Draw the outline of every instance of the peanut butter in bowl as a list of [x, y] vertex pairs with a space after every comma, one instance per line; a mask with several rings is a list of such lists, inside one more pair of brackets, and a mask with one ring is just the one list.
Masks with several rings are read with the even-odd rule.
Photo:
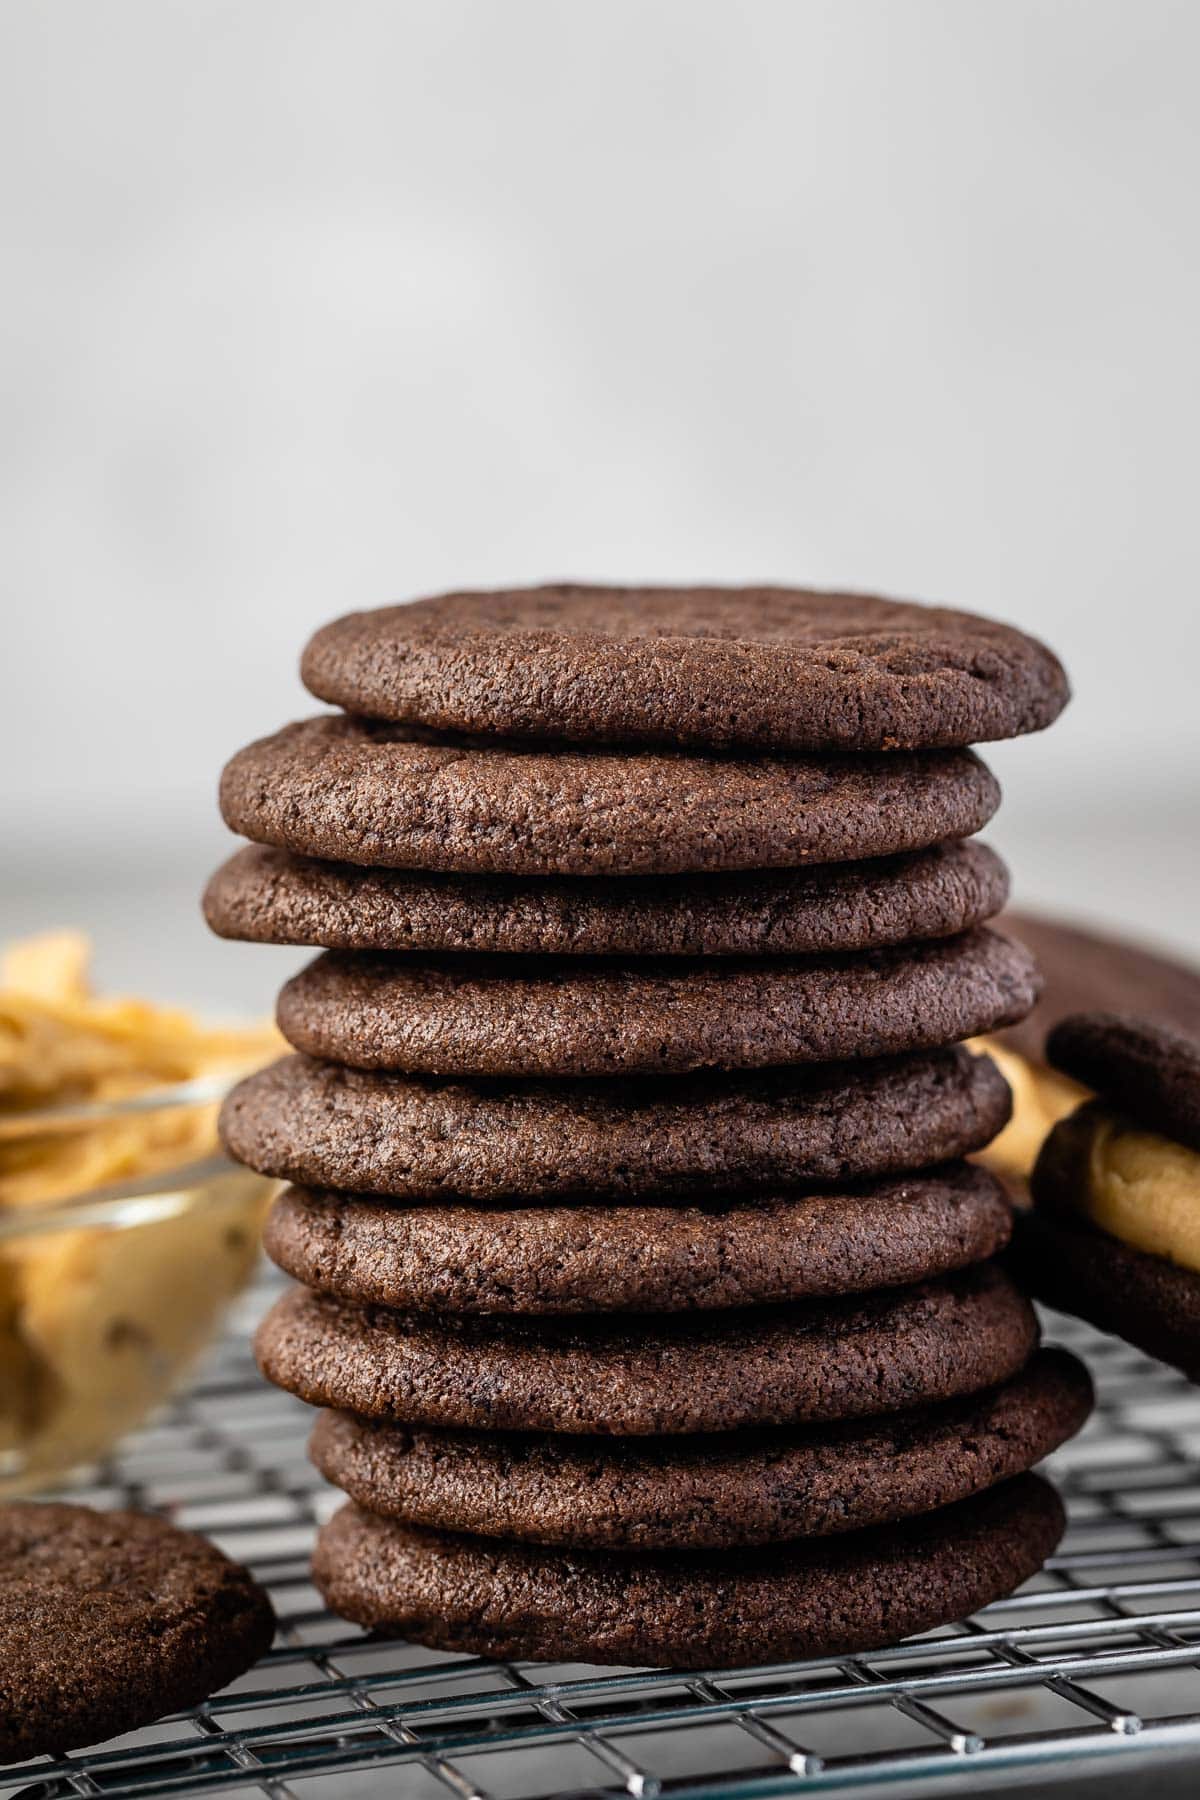
[[280, 1040], [269, 1025], [210, 1028], [181, 1012], [137, 999], [97, 997], [89, 987], [89, 942], [78, 932], [53, 932], [16, 943], [0, 955], [0, 1486], [6, 1491], [44, 1484], [101, 1455], [175, 1386], [253, 1270], [270, 1183], [227, 1162], [217, 1149], [216, 1118], [221, 1096], [233, 1079], [277, 1055]]

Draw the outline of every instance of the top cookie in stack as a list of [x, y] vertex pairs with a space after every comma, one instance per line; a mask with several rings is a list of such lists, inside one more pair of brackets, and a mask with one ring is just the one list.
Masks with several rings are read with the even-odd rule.
[[[316, 634], [302, 664], [312, 691], [349, 710], [288, 727], [235, 756], [221, 783], [225, 820], [251, 840], [211, 881], [205, 912], [218, 933], [325, 949], [282, 993], [278, 1021], [298, 1054], [242, 1084], [224, 1110], [231, 1152], [289, 1182], [267, 1234], [272, 1255], [311, 1290], [287, 1297], [264, 1324], [259, 1355], [270, 1377], [334, 1411], [315, 1441], [320, 1464], [360, 1503], [328, 1528], [317, 1576], [347, 1615], [458, 1648], [690, 1663], [851, 1648], [934, 1623], [1016, 1584], [1055, 1539], [1057, 1502], [1020, 1472], [1080, 1421], [1086, 1388], [1075, 1366], [1035, 1350], [1033, 1313], [989, 1259], [1008, 1239], [1009, 1211], [991, 1178], [959, 1162], [1005, 1123], [1009, 1095], [993, 1066], [959, 1041], [1021, 1019], [1037, 994], [1029, 956], [985, 927], [1007, 894], [1004, 866], [973, 838], [998, 805], [997, 783], [966, 745], [1047, 725], [1068, 695], [1058, 661], [1022, 633], [957, 612], [802, 590], [560, 588], [445, 598], [348, 617]], [[760, 1569], [749, 1545], [791, 1544]]]
[[302, 676], [314, 695], [357, 715], [458, 732], [583, 743], [662, 745], [699, 751], [818, 752], [962, 747], [1044, 728], [1058, 716], [1069, 694], [1062, 666], [1044, 646], [1013, 628], [963, 612], [865, 596], [777, 587], [602, 587], [570, 584], [502, 592], [450, 594], [413, 604], [351, 614], [316, 632], [303, 657]]

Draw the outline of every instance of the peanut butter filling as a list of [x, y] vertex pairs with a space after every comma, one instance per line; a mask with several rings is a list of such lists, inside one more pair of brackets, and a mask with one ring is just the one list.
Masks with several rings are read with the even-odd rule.
[[1200, 1273], [1200, 1154], [1157, 1133], [1146, 1130], [1100, 1101], [1089, 1101], [1055, 1126], [1038, 1162], [1034, 1191], [1055, 1205], [1069, 1209], [1129, 1247]]

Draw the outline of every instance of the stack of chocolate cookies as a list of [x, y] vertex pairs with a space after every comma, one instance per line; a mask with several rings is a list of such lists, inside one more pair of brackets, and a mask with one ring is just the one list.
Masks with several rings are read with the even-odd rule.
[[348, 1618], [448, 1648], [492, 1654], [688, 1666], [751, 1662], [874, 1646], [975, 1610], [1037, 1569], [1062, 1530], [1058, 1497], [1028, 1469], [1081, 1423], [1091, 1401], [1086, 1373], [1064, 1353], [1039, 1350], [1033, 1309], [995, 1261], [1011, 1230], [1006, 1195], [969, 1157], [1005, 1124], [1010, 1096], [994, 1066], [959, 1042], [1021, 1019], [1037, 995], [1031, 959], [985, 924], [1006, 898], [1004, 867], [972, 838], [997, 807], [998, 785], [967, 745], [1047, 725], [1067, 699], [1062, 668], [1045, 648], [1012, 629], [949, 611], [808, 591], [553, 589], [444, 598], [347, 617], [316, 634], [302, 663], [309, 689], [345, 710], [293, 725], [235, 755], [221, 783], [225, 820], [252, 841], [212, 879], [205, 911], [225, 936], [324, 949], [281, 993], [278, 1022], [297, 1053], [242, 1084], [227, 1101], [222, 1128], [232, 1155], [288, 1183], [267, 1228], [269, 1253], [299, 1282], [263, 1322], [257, 1349], [266, 1376], [321, 1408], [312, 1454], [351, 1500], [321, 1532], [314, 1571], [328, 1602]]

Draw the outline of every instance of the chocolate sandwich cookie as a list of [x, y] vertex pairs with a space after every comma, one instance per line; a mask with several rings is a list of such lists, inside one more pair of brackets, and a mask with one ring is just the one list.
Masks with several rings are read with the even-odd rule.
[[1165, 1257], [1142, 1252], [1059, 1210], [1057, 1205], [1043, 1205], [1020, 1220], [1017, 1267], [1026, 1287], [1044, 1304], [1084, 1320], [1181, 1371], [1193, 1381], [1200, 1381], [1200, 1272], [1174, 1264]]
[[826, 1194], [794, 1194], [756, 1198], [705, 1198], [701, 1203], [531, 1204], [510, 1207], [446, 1202], [410, 1204], [290, 1188], [275, 1202], [263, 1240], [268, 1253], [284, 1271], [315, 1291], [414, 1312], [541, 1314], [712, 1310], [903, 1286], [984, 1260], [1006, 1247], [1011, 1229], [1011, 1207], [998, 1180], [976, 1165], [961, 1163], [931, 1172], [895, 1178]]
[[246, 1670], [270, 1645], [275, 1624], [269, 1599], [248, 1574], [205, 1540], [155, 1517], [127, 1511], [97, 1512], [81, 1505], [12, 1503], [0, 1506], [0, 1763], [82, 1747], [148, 1724], [164, 1714], [197, 1704]]
[[1039, 1569], [1062, 1535], [1065, 1516], [1056, 1492], [1038, 1476], [1024, 1475], [941, 1511], [848, 1535], [738, 1552], [634, 1553], [548, 1549], [432, 1531], [343, 1507], [319, 1533], [313, 1566], [314, 1580], [332, 1610], [369, 1629], [387, 1629], [436, 1648], [494, 1657], [717, 1669], [849, 1653], [875, 1648], [962, 1618], [1016, 1588]]
[[276, 1009], [279, 1028], [295, 1049], [357, 1068], [445, 1076], [562, 1077], [685, 1073], [710, 1068], [733, 1070], [876, 1057], [939, 1047], [1008, 1023], [1028, 1012], [1038, 993], [1035, 965], [1025, 950], [982, 928], [950, 939], [830, 958], [691, 961], [631, 961], [463, 956], [444, 958], [326, 952], [284, 986]]
[[775, 1543], [853, 1531], [943, 1507], [1029, 1469], [1082, 1427], [1092, 1407], [1092, 1387], [1084, 1366], [1064, 1350], [1042, 1350], [1010, 1381], [983, 1394], [867, 1423], [677, 1439], [622, 1440], [429, 1431], [370, 1421], [331, 1411], [319, 1415], [309, 1452], [321, 1473], [369, 1512], [425, 1527], [549, 1545], [617, 1549], [713, 1549]]
[[626, 956], [758, 956], [828, 954], [950, 936], [993, 918], [1008, 898], [1008, 873], [996, 853], [977, 841], [951, 841], [907, 854], [868, 862], [729, 875], [608, 878], [468, 876], [364, 868], [301, 857], [263, 845], [244, 845], [210, 879], [204, 898], [205, 920], [224, 938], [346, 950]]
[[913, 1056], [730, 1077], [702, 1076], [558, 1083], [453, 1082], [352, 1070], [294, 1055], [246, 1078], [229, 1095], [220, 1114], [223, 1140], [231, 1155], [261, 1172], [302, 1185], [422, 1199], [674, 1194], [826, 1184], [932, 1166], [977, 1151], [1006, 1123], [1010, 1104], [1008, 1087], [990, 1060], [957, 1048]]
[[1143, 1020], [1200, 1036], [1200, 971], [1123, 939], [1100, 935], [1035, 915], [1007, 913], [998, 921], [1005, 934], [1025, 944], [1036, 958], [1043, 987], [1035, 1009], [1025, 1020], [988, 1036], [986, 1048], [995, 1051], [1014, 1093], [1014, 1116], [1010, 1126], [985, 1154], [989, 1164], [1020, 1185], [1025, 1184], [1048, 1131], [1088, 1096], [1079, 1083], [1046, 1064], [1044, 1046], [1049, 1031], [1065, 1017], [1094, 1009], [1133, 1014]]
[[489, 593], [463, 592], [348, 615], [318, 630], [303, 653], [302, 678], [315, 695], [358, 714], [460, 731], [576, 740], [764, 750], [863, 750], [964, 745], [1040, 729], [1057, 717], [1070, 693], [1061, 665], [1044, 645], [1011, 627], [961, 611], [851, 594], [778, 587], [611, 587], [564, 584]]
[[1111, 1014], [1074, 1015], [1055, 1027], [1046, 1046], [1052, 1065], [1099, 1092], [1053, 1128], [1043, 1146], [1031, 1178], [1036, 1215], [1022, 1235], [1021, 1258], [1034, 1291], [1048, 1302], [1078, 1315], [1200, 1378], [1200, 1041], [1147, 1021]]
[[357, 864], [485, 875], [544, 876], [662, 875], [786, 867], [880, 857], [974, 834], [998, 806], [1000, 787], [970, 750], [897, 753], [872, 756], [743, 760], [660, 751], [564, 748], [432, 738], [418, 729], [329, 715], [293, 724], [235, 754], [223, 773], [219, 797], [227, 825], [256, 842], [315, 857]]
[[1195, 1151], [1200, 1151], [1200, 1039], [1130, 1015], [1096, 1012], [1071, 1016], [1059, 1023], [1049, 1035], [1046, 1054], [1051, 1065], [1083, 1085], [1096, 1091], [1110, 1106], [1136, 1119], [1141, 1125]]
[[632, 1436], [706, 1432], [867, 1416], [972, 1393], [1006, 1379], [1024, 1364], [1038, 1341], [1033, 1308], [994, 1263], [952, 1276], [886, 1293], [739, 1311], [561, 1320], [407, 1314], [294, 1289], [277, 1302], [258, 1329], [255, 1354], [266, 1378], [312, 1404], [401, 1423], [476, 1430], [539, 1431]]

